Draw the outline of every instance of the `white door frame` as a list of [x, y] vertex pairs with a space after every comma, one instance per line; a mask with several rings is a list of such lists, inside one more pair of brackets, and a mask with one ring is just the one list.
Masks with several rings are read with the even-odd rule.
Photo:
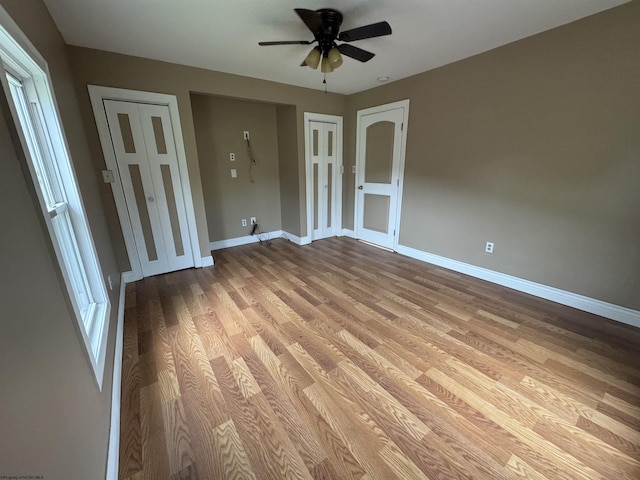
[[306, 195], [307, 243], [309, 243], [313, 237], [313, 199], [311, 195], [313, 181], [311, 173], [313, 170], [311, 150], [312, 140], [311, 135], [310, 122], [316, 122], [331, 123], [336, 125], [336, 166], [335, 201], [333, 207], [333, 216], [336, 226], [335, 231], [338, 236], [342, 236], [342, 179], [344, 171], [343, 160], [343, 118], [339, 116], [307, 112], [304, 112], [305, 161]]
[[[168, 106], [170, 114], [177, 156], [188, 227], [194, 264], [195, 267], [202, 267], [204, 260], [201, 256], [187, 165], [177, 100], [176, 96], [172, 95], [108, 87], [92, 85], [88, 85], [89, 93], [107, 169], [114, 172], [119, 172], [113, 147], [103, 100], [115, 100], [162, 105]], [[131, 275], [127, 277], [128, 282], [143, 279], [142, 269], [139, 256], [137, 251], [132, 227], [119, 174], [114, 176], [114, 181], [111, 185], [128, 255], [131, 268]]]
[[[399, 182], [397, 196], [397, 201], [396, 218], [394, 228], [396, 233], [393, 242], [393, 250], [396, 252], [399, 244], [400, 224], [402, 203], [404, 180], [405, 161], [406, 151], [406, 143], [408, 127], [408, 120], [410, 99], [398, 101], [357, 111], [356, 148], [356, 172], [359, 172], [359, 164], [362, 152], [360, 150], [361, 120], [363, 116], [370, 114], [378, 113], [399, 108], [403, 108], [403, 121], [400, 151]], [[358, 238], [358, 218], [359, 206], [357, 188], [364, 180], [359, 177], [359, 173], [356, 173], [354, 189], [354, 229], [356, 238]]]

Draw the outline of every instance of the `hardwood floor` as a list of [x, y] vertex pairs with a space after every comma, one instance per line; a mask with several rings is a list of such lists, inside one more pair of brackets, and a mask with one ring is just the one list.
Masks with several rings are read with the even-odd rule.
[[215, 252], [216, 266], [153, 277], [127, 286], [122, 390], [120, 479], [410, 479], [640, 479], [640, 330], [394, 254], [345, 238], [332, 238], [301, 247], [279, 239], [269, 247], [255, 244]]

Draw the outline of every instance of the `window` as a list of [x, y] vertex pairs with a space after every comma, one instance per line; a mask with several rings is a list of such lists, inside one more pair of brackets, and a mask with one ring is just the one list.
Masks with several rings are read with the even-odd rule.
[[[1, 79], [33, 180], [66, 286], [98, 384], [101, 389], [104, 366], [110, 305], [70, 158], [59, 120], [57, 109], [51, 88], [46, 64], [20, 32], [15, 36], [16, 27], [5, 15], [0, 16], [0, 54], [4, 74]], [[8, 23], [13, 27], [13, 37], [3, 26]]]

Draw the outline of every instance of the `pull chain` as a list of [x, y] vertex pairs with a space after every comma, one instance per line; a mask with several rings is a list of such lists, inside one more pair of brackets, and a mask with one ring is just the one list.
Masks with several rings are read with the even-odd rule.
[[325, 94], [327, 94], [327, 88], [326, 73], [324, 73], [324, 77], [323, 82], [324, 86]]

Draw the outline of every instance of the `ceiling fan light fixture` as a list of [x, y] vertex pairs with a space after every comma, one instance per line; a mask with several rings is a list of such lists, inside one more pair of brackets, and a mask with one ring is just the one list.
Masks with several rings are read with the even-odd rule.
[[[313, 69], [317, 69], [319, 64], [324, 77], [325, 91], [326, 93], [326, 76], [342, 65], [344, 56], [351, 58], [363, 63], [367, 62], [373, 58], [375, 54], [350, 44], [350, 42], [388, 35], [392, 33], [390, 25], [384, 21], [345, 30], [339, 30], [344, 20], [341, 12], [332, 8], [321, 8], [317, 10], [312, 10], [304, 8], [295, 8], [294, 11], [306, 26], [315, 39], [311, 40], [290, 40], [258, 42], [259, 46], [288, 45], [316, 45], [299, 65], [302, 67], [307, 66]], [[344, 42], [337, 45], [335, 41]]]
[[329, 50], [327, 57], [330, 64], [333, 70], [334, 70], [341, 66], [343, 62], [343, 60], [342, 56], [339, 51], [336, 47], [334, 47]]
[[321, 72], [324, 73], [330, 73], [334, 70], [328, 57], [324, 57], [322, 58], [321, 67]]
[[305, 58], [304, 63], [308, 66], [313, 69], [317, 68], [320, 62], [322, 55], [319, 47], [314, 47]]

